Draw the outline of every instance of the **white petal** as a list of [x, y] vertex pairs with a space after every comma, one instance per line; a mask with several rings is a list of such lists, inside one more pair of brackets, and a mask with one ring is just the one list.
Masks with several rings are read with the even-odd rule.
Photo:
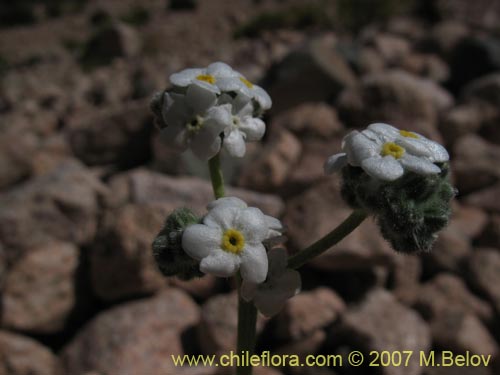
[[222, 234], [221, 230], [217, 228], [213, 228], [200, 224], [192, 224], [185, 229], [182, 236], [182, 246], [188, 255], [196, 259], [201, 259], [206, 257], [212, 253], [215, 249], [220, 248]]
[[246, 243], [256, 244], [260, 243], [267, 237], [268, 231], [267, 220], [266, 222], [265, 216], [260, 209], [253, 207], [247, 207], [249, 208], [240, 209], [234, 221], [234, 227], [242, 232], [245, 238]]
[[212, 75], [216, 77], [231, 77], [238, 76], [238, 73], [233, 70], [228, 64], [221, 62], [216, 62], [209, 65], [206, 70], [208, 75]]
[[248, 116], [253, 116], [254, 108], [253, 104], [250, 97], [245, 95], [241, 93], [239, 93], [234, 99], [232, 104], [233, 106], [233, 113], [234, 113], [239, 117], [243, 119], [244, 118]]
[[346, 136], [343, 141], [343, 149], [347, 155], [348, 161], [350, 165], [357, 166], [361, 166], [362, 161], [364, 160], [378, 155], [379, 151], [379, 146], [373, 141], [363, 134], [357, 131], [353, 131]]
[[192, 138], [190, 145], [190, 147], [193, 152], [200, 160], [207, 161], [216, 155], [220, 150], [222, 142], [221, 138], [217, 135], [214, 137], [211, 130], [205, 127], [204, 127], [194, 136]]
[[220, 89], [214, 84], [209, 83], [205, 81], [200, 80], [195, 78], [192, 82], [193, 85], [196, 85], [203, 89], [216, 94], [220, 94]]
[[235, 272], [239, 269], [241, 262], [240, 257], [234, 254], [229, 253], [222, 250], [218, 250], [215, 254], [209, 256], [202, 259], [200, 263], [200, 270], [205, 273], [214, 275], [220, 277], [229, 277], [235, 274]]
[[361, 166], [366, 173], [372, 177], [382, 180], [387, 181], [391, 181], [395, 180], [400, 177], [404, 174], [404, 170], [400, 163], [392, 156], [388, 156], [382, 157], [378, 156], [363, 160]]
[[169, 79], [171, 83], [177, 86], [183, 87], [187, 86], [192, 83], [193, 80], [199, 75], [203, 74], [204, 70], [203, 69], [195, 68], [189, 68], [191, 69], [186, 69], [180, 72], [172, 74]]
[[325, 174], [331, 174], [340, 171], [346, 164], [347, 166], [347, 155], [344, 153], [340, 153], [331, 156], [328, 158], [324, 165], [324, 170]]
[[241, 265], [240, 267], [242, 278], [251, 282], [256, 283], [262, 283], [266, 279], [268, 271], [268, 260], [265, 248], [262, 244], [253, 245], [249, 244], [245, 244], [245, 246], [240, 256], [241, 258]]
[[187, 89], [186, 95], [186, 99], [191, 108], [194, 110], [195, 114], [202, 115], [211, 107], [215, 105], [217, 98], [216, 94], [213, 92], [205, 89], [198, 85], [190, 85]]
[[223, 197], [213, 201], [207, 205], [207, 209], [210, 210], [217, 206], [225, 204], [238, 208], [244, 208], [248, 207], [246, 203], [242, 200], [236, 197]]
[[224, 131], [232, 125], [231, 104], [225, 104], [219, 106], [213, 107], [208, 110], [205, 119], [205, 125], [214, 131], [212, 132], [218, 135]]
[[438, 143], [431, 140], [426, 139], [427, 143], [427, 147], [431, 150], [431, 156], [428, 157], [434, 162], [444, 162], [449, 161], [449, 155], [447, 151], [443, 146]]
[[251, 90], [253, 94], [254, 99], [258, 102], [262, 110], [266, 110], [270, 109], [272, 105], [272, 101], [270, 96], [269, 95], [265, 90], [260, 87], [256, 85], [255, 84]]
[[252, 300], [257, 292], [257, 288], [258, 284], [250, 282], [247, 280], [243, 280], [241, 286], [240, 290], [241, 296], [244, 300], [248, 302]]
[[225, 204], [221, 204], [216, 206], [207, 213], [207, 214], [203, 219], [203, 223], [208, 226], [215, 228], [219, 228], [223, 231], [234, 227], [234, 221], [240, 210], [238, 207]]
[[400, 137], [394, 141], [396, 143], [404, 148], [408, 152], [414, 155], [419, 156], [425, 156], [430, 157], [432, 154], [432, 150], [428, 147], [427, 143], [421, 139], [417, 139], [409, 137]]
[[225, 92], [240, 91], [244, 91], [243, 85], [244, 87], [244, 85], [238, 77], [219, 77], [221, 78], [216, 78], [216, 85], [218, 86], [221, 91]]
[[246, 140], [251, 141], [257, 141], [261, 139], [264, 135], [266, 128], [264, 121], [258, 118], [248, 117], [243, 119], [240, 125], [240, 129], [246, 136]]
[[400, 130], [388, 124], [384, 123], [374, 123], [370, 125], [366, 128], [376, 133], [380, 136], [384, 138], [384, 142], [389, 142], [400, 136]]
[[398, 161], [403, 165], [403, 167], [408, 170], [422, 175], [437, 174], [441, 172], [440, 168], [428, 160], [424, 158], [406, 154]]
[[244, 141], [242, 133], [238, 129], [233, 129], [229, 134], [229, 135], [225, 137], [223, 142], [223, 146], [231, 156], [238, 157], [243, 157], [246, 151], [245, 141]]
[[284, 230], [284, 227], [280, 220], [271, 216], [265, 215], [264, 216], [266, 221], [266, 225], [267, 225], [269, 229], [281, 232]]

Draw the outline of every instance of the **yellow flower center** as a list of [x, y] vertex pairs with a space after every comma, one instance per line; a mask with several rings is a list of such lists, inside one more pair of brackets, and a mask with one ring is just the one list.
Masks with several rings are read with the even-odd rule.
[[382, 146], [381, 155], [384, 156], [392, 156], [396, 159], [400, 158], [404, 155], [405, 151], [406, 150], [402, 147], [392, 142], [387, 142]]
[[196, 77], [198, 80], [206, 82], [210, 84], [214, 84], [216, 82], [216, 78], [214, 76], [206, 74], [201, 74]]
[[418, 135], [412, 132], [404, 130], [399, 130], [400, 135], [404, 137], [413, 138], [418, 139], [419, 137]]
[[235, 254], [240, 254], [243, 249], [245, 244], [245, 240], [243, 234], [239, 231], [235, 229], [229, 229], [224, 232], [222, 239], [222, 243], [221, 246], [223, 250]]
[[254, 85], [248, 80], [246, 78], [242, 77], [238, 78], [250, 89], [252, 89]]

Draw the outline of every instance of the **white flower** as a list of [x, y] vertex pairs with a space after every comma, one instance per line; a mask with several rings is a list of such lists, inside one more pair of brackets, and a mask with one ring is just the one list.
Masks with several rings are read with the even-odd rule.
[[193, 68], [182, 70], [181, 72], [175, 73], [170, 76], [170, 82], [179, 87], [187, 87], [193, 85], [195, 85], [208, 91], [217, 94], [221, 92], [219, 85], [224, 85], [223, 80], [238, 76], [238, 73], [233, 70], [229, 65], [221, 62], [216, 62], [211, 64], [206, 68]]
[[377, 179], [388, 181], [394, 181], [403, 175], [406, 170], [423, 175], [437, 174], [442, 171], [435, 163], [449, 161], [449, 155], [444, 147], [416, 133], [398, 129], [386, 124], [376, 123], [361, 132], [353, 131], [344, 138], [342, 145], [343, 153], [333, 155], [325, 162], [325, 173], [332, 173], [337, 171], [347, 164], [361, 168], [369, 175]]
[[240, 199], [229, 197], [231, 198], [222, 198], [208, 205], [209, 212], [203, 219], [203, 224], [194, 224], [187, 227], [183, 233], [182, 242], [183, 248], [190, 257], [200, 260], [200, 270], [205, 273], [209, 273], [222, 277], [228, 277], [232, 275], [239, 269], [243, 279], [259, 284], [265, 280], [268, 270], [268, 261], [265, 248], [262, 242], [270, 236], [272, 230], [282, 228], [278, 220], [265, 215], [257, 208], [249, 207]]
[[232, 124], [224, 130], [224, 136], [223, 147], [231, 156], [238, 157], [243, 157], [246, 151], [245, 141], [259, 141], [263, 136], [266, 129], [265, 123], [259, 118], [253, 116], [253, 105], [243, 94], [238, 94], [234, 99], [230, 96], [224, 93], [219, 99], [218, 103], [231, 103], [232, 107]]
[[254, 84], [238, 73], [234, 76], [227, 76], [219, 80], [219, 87], [222, 91], [227, 92], [235, 92], [249, 99], [253, 99], [258, 105], [257, 112], [261, 113], [266, 110], [270, 109], [272, 105], [272, 101], [268, 93], [264, 89], [259, 86]]
[[255, 305], [263, 315], [270, 317], [278, 313], [288, 299], [294, 296], [300, 291], [301, 285], [301, 278], [299, 272], [292, 269], [287, 269], [287, 254], [285, 249], [281, 248], [276, 248], [269, 251], [268, 255], [269, 271], [266, 281], [264, 283], [258, 284], [244, 280], [241, 287], [241, 297], [247, 301], [253, 300]]
[[188, 87], [185, 95], [173, 92], [164, 94], [164, 99], [162, 111], [163, 119], [167, 127], [161, 130], [160, 136], [168, 143], [172, 144], [183, 150], [189, 147], [200, 159], [207, 160], [218, 153], [222, 143], [220, 135], [233, 124], [230, 104], [215, 106], [217, 98], [215, 94], [205, 90], [196, 85], [192, 85]]

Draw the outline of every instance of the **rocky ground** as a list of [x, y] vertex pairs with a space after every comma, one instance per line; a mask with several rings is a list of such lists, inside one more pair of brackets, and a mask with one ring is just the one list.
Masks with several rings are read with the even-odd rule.
[[366, 368], [257, 368], [260, 375], [357, 374], [407, 375], [500, 374], [500, 55], [499, 3], [486, 0], [395, 2], [205, 0], [195, 1], [76, 0], [64, 2], [22, 1], [0, 6], [0, 322], [0, 375], [48, 374], [127, 375], [183, 374], [220, 375], [220, 368], [173, 368], [170, 354], [224, 353], [234, 348], [236, 331], [236, 297], [231, 283], [208, 276], [188, 282], [162, 277], [154, 264], [150, 247], [168, 212], [185, 205], [201, 214], [212, 196], [205, 166], [189, 154], [177, 155], [160, 143], [148, 107], [150, 96], [167, 85], [167, 75], [184, 68], [223, 60], [269, 90], [275, 104], [266, 119], [269, 128], [263, 142], [250, 147], [244, 160], [224, 162], [229, 192], [287, 223], [289, 251], [296, 251], [323, 235], [350, 213], [339, 195], [339, 179], [322, 175], [325, 157], [338, 151], [344, 133], [379, 120], [418, 132], [447, 145], [452, 157], [452, 178], [459, 191], [451, 224], [441, 235], [431, 253], [414, 256], [397, 255], [382, 238], [373, 222], [367, 221], [348, 238], [302, 270], [304, 290], [273, 320], [259, 319], [259, 350], [303, 355], [345, 353], [354, 350], [448, 350], [493, 355], [495, 362], [486, 368], [423, 368], [413, 361], [408, 367]]

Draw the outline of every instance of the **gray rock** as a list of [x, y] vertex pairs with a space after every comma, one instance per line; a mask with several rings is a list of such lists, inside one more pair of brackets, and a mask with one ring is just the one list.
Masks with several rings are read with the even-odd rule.
[[164, 374], [177, 373], [170, 356], [184, 354], [183, 339], [182, 335], [199, 322], [200, 317], [198, 307], [185, 293], [172, 288], [164, 291], [156, 297], [123, 304], [101, 313], [85, 326], [63, 350], [61, 357], [67, 374], [79, 374], [93, 371], [98, 373], [130, 375], [141, 374]]
[[29, 176], [32, 170], [31, 167], [31, 159], [35, 152], [37, 145], [37, 138], [32, 134], [24, 131], [21, 137], [17, 132], [16, 132], [9, 128], [2, 131], [2, 135], [0, 137], [0, 190], [5, 188]]
[[467, 278], [471, 285], [475, 288], [491, 302], [498, 313], [500, 312], [500, 290], [497, 285], [500, 285], [500, 253], [498, 249], [482, 248], [476, 250], [471, 256], [467, 264], [468, 271]]
[[62, 329], [69, 314], [74, 307], [76, 294], [75, 287], [76, 271], [78, 264], [78, 249], [71, 243], [52, 242], [29, 250], [26, 255], [11, 267], [7, 275], [3, 292], [3, 304], [2, 321], [4, 326], [9, 328], [32, 333], [51, 333], [58, 332]]

